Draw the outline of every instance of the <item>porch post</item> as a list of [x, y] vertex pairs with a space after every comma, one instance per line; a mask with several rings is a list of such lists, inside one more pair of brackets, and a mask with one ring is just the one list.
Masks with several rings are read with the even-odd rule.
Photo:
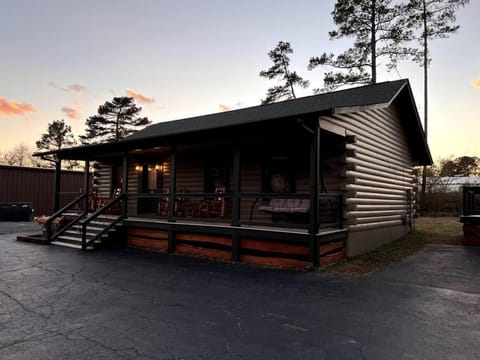
[[57, 158], [55, 161], [55, 174], [54, 195], [54, 212], [56, 212], [59, 210], [60, 200], [61, 177], [61, 158]]
[[89, 195], [90, 189], [89, 191], [90, 179], [90, 175], [89, 171], [90, 167], [90, 163], [88, 159], [86, 159], [84, 165], [85, 167], [84, 172], [84, 192], [87, 196], [84, 198], [83, 203], [83, 209], [84, 214], [87, 214], [89, 209], [88, 210], [89, 200]]
[[319, 264], [317, 235], [318, 229], [318, 181], [320, 138], [320, 134], [318, 122], [315, 123], [314, 133], [311, 140], [310, 147], [310, 201], [309, 224], [309, 260], [316, 268]]
[[122, 210], [122, 216], [126, 216], [128, 212], [128, 153], [124, 153], [123, 158], [123, 172], [122, 179], [123, 177], [122, 186], [122, 193], [124, 196]]
[[233, 163], [233, 184], [232, 215], [232, 219], [231, 226], [240, 226], [240, 179], [240, 145], [238, 139], [234, 142]]
[[168, 222], [175, 222], [174, 216], [175, 218], [174, 210], [175, 212], [175, 203], [176, 181], [176, 146], [172, 144], [171, 149], [170, 168], [169, 191], [169, 197]]

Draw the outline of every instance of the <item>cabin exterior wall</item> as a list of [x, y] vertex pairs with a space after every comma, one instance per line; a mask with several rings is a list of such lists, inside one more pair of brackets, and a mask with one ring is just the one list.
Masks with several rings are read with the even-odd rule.
[[347, 145], [346, 170], [345, 220], [349, 230], [347, 249], [348, 256], [353, 256], [367, 251], [380, 245], [403, 237], [411, 230], [412, 212], [412, 192], [414, 187], [413, 162], [405, 130], [402, 125], [397, 109], [392, 105], [386, 108], [321, 117], [320, 121], [345, 129], [345, 135], [354, 137], [354, 142]]

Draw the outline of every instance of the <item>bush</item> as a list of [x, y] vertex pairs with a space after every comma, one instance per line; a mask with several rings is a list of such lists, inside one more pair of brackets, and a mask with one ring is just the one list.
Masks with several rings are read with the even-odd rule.
[[463, 209], [462, 204], [462, 191], [436, 191], [434, 192], [427, 192], [424, 199], [420, 204], [420, 216], [457, 216], [461, 214]]

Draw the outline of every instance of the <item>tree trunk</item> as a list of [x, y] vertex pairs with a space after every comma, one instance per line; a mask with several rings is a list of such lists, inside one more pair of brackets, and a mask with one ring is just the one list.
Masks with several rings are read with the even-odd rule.
[[[424, 0], [422, 1], [423, 5], [423, 35], [424, 47], [423, 51], [424, 53], [423, 57], [424, 77], [424, 129], [425, 139], [428, 145], [428, 65], [429, 65], [428, 61], [429, 57], [428, 48], [428, 38], [427, 15], [426, 2]], [[421, 195], [422, 203], [424, 203], [426, 191], [426, 180], [427, 167], [424, 165], [422, 175], [422, 180]]]
[[371, 83], [375, 84], [377, 80], [376, 71], [376, 0], [372, 0], [371, 3]]

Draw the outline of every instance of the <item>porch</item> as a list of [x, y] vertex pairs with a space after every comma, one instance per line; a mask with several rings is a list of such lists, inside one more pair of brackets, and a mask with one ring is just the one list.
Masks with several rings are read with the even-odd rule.
[[[52, 220], [68, 210], [75, 209], [82, 214], [68, 222], [65, 229], [73, 223], [81, 223], [82, 248], [86, 248], [99, 239], [87, 236], [89, 224], [104, 213], [112, 213], [117, 215], [101, 234], [120, 224], [124, 229], [126, 243], [130, 246], [209, 257], [224, 260], [301, 268], [323, 264], [343, 257], [347, 231], [343, 229], [343, 207], [344, 169], [347, 138], [320, 129], [318, 120], [306, 123], [296, 120], [276, 125], [275, 137], [271, 133], [271, 124], [257, 125], [254, 134], [248, 129], [239, 129], [235, 136], [223, 131], [204, 133], [162, 142], [158, 141], [120, 147], [116, 144], [109, 144], [110, 151], [91, 151], [78, 153], [76, 158], [85, 160], [85, 185], [83, 195], [51, 216]], [[58, 190], [62, 179], [58, 178], [56, 200], [63, 196]], [[50, 238], [58, 238], [64, 229], [50, 234]], [[93, 172], [91, 177], [90, 161], [94, 161]]]

